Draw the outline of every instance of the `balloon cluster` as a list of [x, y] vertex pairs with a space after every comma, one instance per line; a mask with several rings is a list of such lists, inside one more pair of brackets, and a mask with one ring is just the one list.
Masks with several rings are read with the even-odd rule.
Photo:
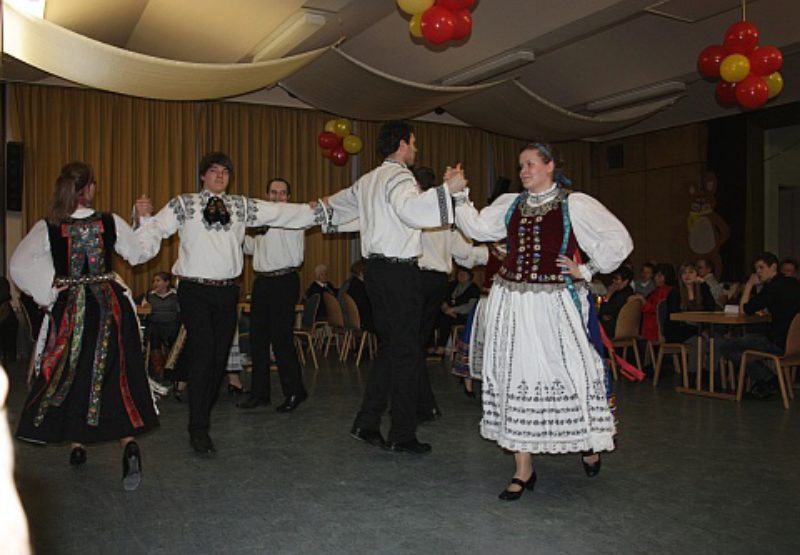
[[698, 56], [698, 69], [703, 76], [714, 79], [721, 78], [716, 84], [716, 98], [722, 106], [732, 106], [737, 103], [744, 108], [753, 109], [763, 106], [767, 101], [780, 93], [784, 84], [780, 71], [784, 58], [778, 48], [771, 46], [758, 46], [759, 33], [755, 25], [746, 21], [741, 21], [732, 25], [727, 31], [722, 45], [717, 44], [706, 47]]
[[476, 4], [477, 0], [397, 0], [398, 7], [404, 12], [412, 16], [409, 25], [411, 35], [417, 38], [423, 38], [431, 44], [437, 45], [466, 38], [471, 32], [473, 22], [470, 10]]
[[324, 126], [324, 130], [318, 136], [318, 145], [323, 149], [324, 155], [330, 159], [335, 166], [344, 166], [347, 162], [350, 154], [354, 155], [361, 151], [363, 144], [360, 137], [351, 133], [352, 125], [349, 119], [340, 118], [328, 120]]

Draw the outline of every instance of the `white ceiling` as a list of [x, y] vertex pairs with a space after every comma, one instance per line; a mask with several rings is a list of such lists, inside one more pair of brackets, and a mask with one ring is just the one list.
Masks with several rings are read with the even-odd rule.
[[[256, 46], [301, 6], [325, 13], [327, 25], [291, 52], [296, 53], [327, 45], [345, 35], [341, 50], [369, 66], [403, 79], [432, 84], [461, 69], [509, 51], [528, 49], [535, 51], [536, 61], [508, 75], [518, 77], [529, 90], [560, 106], [580, 113], [593, 100], [665, 81], [683, 81], [689, 86], [686, 97], [653, 117], [624, 131], [628, 134], [736, 113], [738, 109], [720, 108], [714, 100], [714, 85], [700, 78], [695, 69], [697, 54], [706, 45], [722, 42], [726, 27], [742, 18], [739, 0], [480, 0], [473, 11], [474, 26], [471, 37], [449, 47], [431, 47], [409, 37], [407, 18], [390, 0], [112, 0], [46, 0], [45, 19], [103, 42], [154, 56], [196, 62], [248, 62]], [[800, 100], [800, 0], [754, 0], [747, 5], [747, 18], [759, 27], [762, 45], [775, 45], [783, 50], [785, 89], [769, 106]], [[276, 89], [246, 96], [243, 100], [298, 104], [284, 93]]]

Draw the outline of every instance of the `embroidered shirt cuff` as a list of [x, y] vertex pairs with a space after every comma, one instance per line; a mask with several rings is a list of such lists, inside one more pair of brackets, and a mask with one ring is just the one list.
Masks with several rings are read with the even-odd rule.
[[319, 225], [323, 226], [331, 224], [330, 223], [333, 211], [331, 207], [326, 209], [324, 203], [319, 199], [316, 206], [313, 210], [314, 221], [315, 225]]
[[456, 207], [464, 205], [469, 203], [469, 190], [470, 189], [466, 188], [459, 192], [452, 194], [453, 201]]
[[449, 192], [446, 185], [442, 185], [436, 188], [437, 197], [440, 215], [440, 225], [445, 226], [454, 222], [454, 216], [452, 204]]
[[592, 260], [584, 264], [579, 265], [579, 269], [581, 274], [583, 278], [586, 282], [590, 282], [593, 276], [597, 271], [598, 269]]

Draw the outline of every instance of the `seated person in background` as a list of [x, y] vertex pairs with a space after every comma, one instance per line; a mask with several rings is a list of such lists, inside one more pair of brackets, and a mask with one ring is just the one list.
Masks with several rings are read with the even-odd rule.
[[[762, 332], [754, 332], [750, 330], [742, 337], [726, 339], [720, 342], [719, 349], [720, 355], [733, 363], [738, 370], [742, 353], [750, 349], [782, 355], [785, 349], [788, 331], [792, 320], [800, 310], [800, 281], [783, 275], [778, 272], [778, 259], [773, 253], [765, 252], [757, 257], [754, 264], [755, 271], [747, 281], [740, 302], [740, 310], [746, 314], [753, 314], [767, 312], [771, 315], [771, 322], [765, 325]], [[747, 374], [753, 382], [751, 393], [754, 397], [764, 398], [774, 393], [777, 387], [777, 381], [773, 368], [762, 361], [750, 361], [747, 366]], [[755, 295], [754, 291], [758, 284], [763, 284], [761, 291]]]
[[152, 289], [144, 295], [142, 301], [148, 303], [151, 307], [151, 313], [146, 317], [145, 334], [150, 343], [150, 375], [159, 382], [164, 380], [164, 366], [168, 354], [178, 334], [180, 327], [180, 315], [177, 291], [171, 286], [171, 274], [162, 271], [154, 274], [151, 283]]
[[352, 297], [358, 309], [361, 322], [361, 329], [374, 332], [374, 325], [372, 317], [372, 311], [364, 282], [364, 272], [365, 264], [360, 258], [351, 265], [351, 277], [342, 288], [346, 293]]
[[645, 298], [637, 294], [644, 302], [642, 308], [642, 317], [641, 334], [644, 339], [656, 343], [659, 341], [657, 308], [660, 302], [665, 301], [670, 293], [677, 284], [676, 279], [675, 272], [671, 264], [661, 263], [657, 264], [654, 278], [655, 290]]
[[727, 296], [722, 285], [715, 276], [715, 267], [713, 262], [708, 258], [701, 257], [696, 260], [695, 265], [698, 277], [698, 281], [705, 283], [708, 287], [717, 308], [723, 308], [727, 300]]
[[642, 266], [640, 276], [638, 280], [635, 280], [630, 284], [635, 294], [638, 294], [645, 298], [655, 290], [656, 286], [653, 279], [656, 269], [656, 265], [652, 262], [645, 262]]
[[679, 272], [678, 287], [673, 288], [667, 296], [667, 305], [666, 318], [663, 324], [663, 334], [666, 342], [673, 343], [684, 343], [688, 348], [689, 357], [688, 364], [688, 370], [693, 372], [696, 368], [696, 355], [697, 337], [699, 328], [696, 324], [671, 320], [671, 315], [675, 313], [695, 311], [714, 311], [716, 306], [708, 284], [699, 279], [695, 265], [690, 262], [686, 262], [681, 265]]
[[623, 265], [618, 268], [612, 275], [611, 283], [607, 289], [607, 294], [599, 311], [599, 316], [600, 322], [608, 338], [613, 339], [615, 335], [616, 324], [619, 313], [633, 292], [631, 285], [633, 278], [633, 273], [629, 266]]
[[325, 304], [322, 296], [325, 291], [336, 297], [338, 290], [333, 286], [331, 282], [327, 281], [327, 267], [322, 264], [316, 266], [314, 270], [315, 280], [308, 288], [305, 293], [305, 298], [309, 298], [315, 294], [320, 294], [320, 302], [317, 314], [317, 320], [325, 320], [327, 316]]
[[442, 309], [437, 317], [436, 328], [438, 332], [435, 354], [443, 356], [445, 347], [450, 337], [452, 327], [459, 324], [464, 325], [468, 315], [476, 304], [480, 294], [480, 289], [472, 280], [472, 271], [466, 268], [458, 267], [456, 273], [456, 280], [449, 283], [447, 300], [442, 305]]
[[798, 279], [798, 262], [796, 259], [787, 257], [781, 260], [780, 265], [780, 273], [785, 277], [789, 278]]

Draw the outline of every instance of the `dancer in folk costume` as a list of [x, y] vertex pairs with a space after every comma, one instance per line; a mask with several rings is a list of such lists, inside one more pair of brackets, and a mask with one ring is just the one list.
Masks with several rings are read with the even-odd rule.
[[50, 312], [41, 330], [39, 344], [43, 349], [38, 358], [37, 371], [21, 416], [17, 434], [21, 439], [39, 443], [72, 442], [70, 465], [79, 466], [86, 462], [85, 444], [118, 439], [123, 447], [123, 485], [126, 490], [136, 489], [141, 481], [141, 460], [139, 447], [132, 437], [158, 425], [144, 364], [138, 321], [130, 294], [117, 280], [112, 270], [112, 256], [115, 251], [133, 265], [146, 259], [131, 228], [116, 214], [96, 212], [91, 206], [97, 187], [92, 169], [86, 163], [74, 162], [64, 166], [58, 179], [47, 218], [36, 223], [14, 252], [10, 264], [12, 278], [19, 288]]
[[[557, 163], [550, 145], [536, 143], [526, 146], [520, 154], [520, 177], [525, 190], [519, 194], [505, 194], [479, 213], [464, 194], [456, 194], [456, 223], [467, 236], [479, 241], [507, 240], [508, 253], [495, 279], [486, 304], [483, 362], [483, 415], [480, 434], [515, 454], [516, 471], [512, 480], [500, 495], [501, 500], [517, 500], [525, 489], [533, 490], [536, 479], [532, 454], [582, 453], [583, 468], [590, 477], [600, 470], [600, 452], [614, 450], [615, 423], [607, 399], [604, 364], [590, 337], [588, 285], [594, 272], [612, 272], [628, 255], [634, 246], [626, 229], [601, 203], [583, 193], [571, 193], [560, 185], [570, 183], [556, 168]], [[589, 260], [580, 264], [581, 251]]]

